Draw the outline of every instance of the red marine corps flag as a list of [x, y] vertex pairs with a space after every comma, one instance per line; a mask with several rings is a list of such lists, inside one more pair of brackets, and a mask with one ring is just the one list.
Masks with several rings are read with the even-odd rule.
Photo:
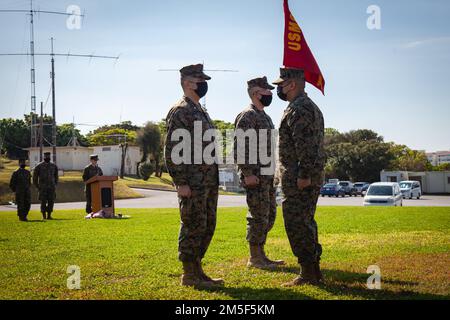
[[320, 90], [324, 94], [325, 81], [318, 65], [308, 46], [303, 33], [289, 9], [288, 0], [284, 0], [285, 25], [284, 48], [284, 61], [283, 63], [285, 67], [304, 69], [305, 80]]

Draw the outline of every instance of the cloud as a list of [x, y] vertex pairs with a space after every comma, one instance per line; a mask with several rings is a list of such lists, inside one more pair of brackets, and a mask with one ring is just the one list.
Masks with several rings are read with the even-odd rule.
[[404, 44], [402, 47], [406, 49], [412, 49], [420, 47], [426, 45], [433, 45], [446, 44], [450, 44], [450, 36], [446, 37], [436, 37], [425, 39], [414, 41], [409, 42]]

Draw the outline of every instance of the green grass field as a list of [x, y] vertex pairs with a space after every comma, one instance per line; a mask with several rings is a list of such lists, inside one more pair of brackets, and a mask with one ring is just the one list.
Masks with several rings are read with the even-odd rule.
[[[273, 231], [269, 235], [267, 250], [269, 257], [286, 259], [288, 265], [276, 271], [263, 271], [246, 268], [247, 248], [245, 240], [245, 208], [219, 208], [216, 233], [204, 262], [206, 271], [212, 275], [226, 279], [225, 287], [214, 290], [199, 290], [179, 286], [181, 266], [177, 259], [177, 237], [179, 226], [178, 212], [174, 209], [121, 210], [121, 213], [130, 215], [130, 219], [114, 220], [84, 220], [82, 211], [55, 211], [56, 220], [41, 222], [39, 212], [32, 212], [29, 217], [33, 222], [19, 223], [14, 212], [2, 212], [0, 219], [0, 299], [443, 299], [450, 299], [450, 208], [391, 208], [319, 207], [317, 215], [321, 242], [324, 250], [322, 264], [326, 280], [325, 284], [319, 287], [306, 286], [295, 288], [283, 288], [279, 285], [297, 276], [298, 266], [290, 250], [280, 214]], [[81, 269], [81, 290], [69, 290], [66, 286], [66, 270], [69, 265], [78, 265]], [[367, 267], [375, 264], [381, 268], [382, 290], [366, 289]]]

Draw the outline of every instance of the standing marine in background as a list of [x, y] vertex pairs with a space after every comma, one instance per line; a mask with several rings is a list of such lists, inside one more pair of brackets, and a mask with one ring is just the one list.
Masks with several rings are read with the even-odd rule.
[[50, 162], [51, 154], [50, 152], [44, 152], [44, 161], [38, 164], [35, 168], [33, 174], [33, 183], [39, 191], [39, 199], [41, 202], [41, 212], [44, 219], [52, 219], [51, 215], [53, 211], [54, 203], [56, 196], [56, 189], [58, 182], [58, 168], [54, 163]]
[[[274, 261], [267, 258], [264, 248], [268, 233], [272, 228], [274, 224], [276, 216], [276, 199], [274, 183], [274, 171], [269, 173], [264, 173], [262, 169], [265, 167], [275, 166], [275, 159], [272, 153], [271, 131], [275, 129], [273, 123], [269, 115], [263, 110], [272, 103], [272, 95], [271, 91], [275, 88], [267, 83], [267, 77], [262, 78], [256, 78], [248, 81], [248, 93], [252, 103], [238, 115], [235, 121], [235, 130], [242, 129], [241, 133], [251, 133], [246, 130], [253, 130], [256, 136], [252, 146], [250, 139], [241, 136], [241, 140], [245, 139], [244, 149], [238, 146], [237, 138], [235, 136], [235, 150], [234, 152], [240, 174], [241, 182], [242, 186], [246, 189], [246, 194], [247, 204], [249, 209], [247, 215], [247, 233], [246, 240], [248, 241], [250, 249], [250, 257], [247, 266], [264, 269], [268, 268], [270, 269], [279, 265], [283, 265], [285, 261], [279, 260]], [[260, 150], [271, 158], [271, 163], [262, 163], [260, 156]], [[266, 142], [260, 141], [260, 133], [264, 134], [262, 130], [266, 130], [267, 134]], [[239, 160], [238, 153], [245, 149], [244, 160], [243, 164]], [[250, 155], [252, 151], [256, 160], [253, 164]], [[263, 149], [262, 143], [266, 144]]]
[[[208, 90], [207, 80], [212, 79], [204, 73], [202, 64], [185, 66], [180, 70], [181, 76], [181, 86], [185, 95], [170, 110], [166, 118], [167, 134], [165, 145], [165, 163], [177, 189], [180, 209], [181, 222], [178, 245], [178, 257], [183, 265], [183, 274], [181, 278], [181, 284], [187, 286], [211, 286], [224, 284], [222, 279], [213, 279], [206, 275], [202, 267], [202, 261], [209, 246], [215, 231], [219, 183], [217, 163], [207, 164], [203, 156], [203, 152], [210, 142], [203, 142], [202, 138], [206, 130], [216, 129], [207, 112], [200, 104], [200, 99], [205, 96]], [[183, 159], [174, 159], [172, 153], [175, 147], [180, 143], [190, 150], [189, 154], [185, 154], [181, 157], [179, 151], [175, 154]], [[172, 134], [180, 129], [189, 134], [190, 141], [180, 140]], [[195, 144], [194, 131], [195, 122], [200, 131], [199, 145]], [[194, 161], [194, 149], [202, 153], [200, 161]], [[176, 142], [171, 140], [175, 137]], [[187, 157], [188, 161], [183, 161]]]
[[324, 179], [324, 167], [326, 158], [324, 150], [324, 121], [322, 113], [318, 107], [307, 95], [304, 90], [305, 86], [304, 71], [300, 69], [286, 68], [280, 68], [280, 78], [272, 83], [278, 86], [277, 93], [280, 99], [289, 103], [283, 114], [279, 131], [279, 155], [282, 190], [284, 194], [283, 206], [283, 213], [287, 235], [293, 252], [301, 266], [301, 275], [285, 285], [289, 286], [308, 284], [316, 285], [323, 280], [319, 264], [322, 250], [318, 240], [318, 229], [314, 217], [321, 186]]
[[[99, 161], [98, 155], [95, 154], [90, 156], [90, 161], [91, 163], [87, 166], [85, 168], [83, 172], [82, 178], [85, 183], [90, 179], [95, 176], [103, 176], [103, 172], [102, 170], [98, 165], [98, 159]], [[86, 184], [85, 186], [86, 206], [86, 213], [92, 213], [92, 205], [91, 188], [90, 184]]]
[[20, 221], [28, 221], [27, 216], [30, 210], [31, 204], [31, 189], [30, 191], [31, 183], [31, 173], [26, 168], [25, 159], [19, 159], [19, 168], [12, 174], [9, 185], [11, 189], [15, 194], [15, 200], [17, 207], [17, 214]]

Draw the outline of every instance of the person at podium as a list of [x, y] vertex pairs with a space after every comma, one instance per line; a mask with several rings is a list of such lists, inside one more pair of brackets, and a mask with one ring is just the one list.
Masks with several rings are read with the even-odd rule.
[[[82, 178], [85, 183], [90, 179], [95, 176], [103, 176], [103, 174], [102, 170], [98, 165], [98, 159], [99, 161], [98, 155], [94, 154], [90, 156], [90, 161], [91, 163], [89, 165], [85, 167]], [[86, 184], [85, 186], [86, 206], [86, 213], [90, 214], [92, 211], [91, 200], [92, 202], [91, 195], [91, 186]]]

